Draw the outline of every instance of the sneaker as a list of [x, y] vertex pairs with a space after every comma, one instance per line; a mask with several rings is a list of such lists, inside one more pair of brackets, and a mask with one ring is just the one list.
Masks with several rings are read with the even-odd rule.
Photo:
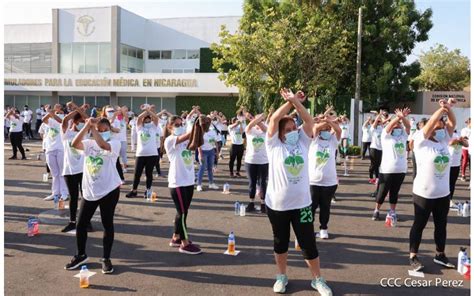
[[210, 184], [209, 185], [209, 189], [212, 189], [217, 190], [220, 188], [214, 183]]
[[53, 193], [52, 195], [50, 195], [44, 198], [43, 200], [45, 201], [49, 201], [54, 200], [55, 196]]
[[89, 224], [87, 226], [87, 232], [94, 232], [94, 230], [91, 223], [89, 221]]
[[203, 190], [201, 185], [197, 185], [196, 189], [198, 192], [202, 192]]
[[11, 160], [15, 160], [18, 158], [15, 156], [13, 156], [7, 159]]
[[337, 201], [336, 196], [333, 196], [331, 200], [331, 203], [335, 204]]
[[320, 293], [321, 296], [333, 296], [332, 291], [327, 284], [323, 277], [320, 276], [320, 277], [313, 279], [311, 283], [311, 287]]
[[194, 255], [201, 254], [202, 252], [200, 248], [193, 244], [190, 243], [186, 246], [182, 246], [179, 248], [179, 252], [182, 253]]
[[22, 160], [26, 160], [28, 159], [24, 156], [20, 159]]
[[254, 202], [251, 202], [247, 205], [246, 210], [248, 212], [254, 212], [256, 211]]
[[449, 268], [455, 268], [455, 265], [449, 262], [449, 260], [443, 252], [442, 254], [436, 255], [433, 260], [435, 263], [446, 267]]
[[158, 174], [154, 174], [153, 178], [154, 177], [155, 178], [159, 178], [160, 175]]
[[373, 214], [372, 219], [373, 221], [377, 221], [380, 220], [380, 216], [379, 211], [374, 211]]
[[74, 222], [69, 222], [69, 224], [64, 227], [61, 231], [61, 232], [66, 233], [64, 232], [68, 232], [72, 230], [76, 229], [76, 223]]
[[137, 192], [132, 190], [133, 191], [131, 191], [127, 194], [126, 195], [127, 198], [132, 198], [137, 197]]
[[102, 273], [104, 274], [108, 274], [113, 273], [114, 269], [110, 259], [101, 258], [102, 266]]
[[230, 173], [230, 177], [232, 178], [236, 178], [235, 177], [234, 173]]
[[419, 271], [423, 270], [424, 266], [422, 264], [418, 259], [416, 255], [415, 256], [409, 259], [410, 264], [413, 269], [413, 271]]
[[123, 173], [127, 173], [127, 171], [128, 173], [127, 168], [123, 168]]
[[285, 293], [286, 291], [286, 287], [288, 284], [288, 277], [284, 274], [278, 274], [276, 277], [276, 281], [273, 286], [273, 291], [276, 293]]
[[266, 212], [266, 207], [265, 203], [262, 203], [261, 205], [260, 212], [265, 214]]
[[69, 196], [67, 195], [61, 195], [61, 197], [60, 197], [63, 201], [67, 201], [69, 198]]
[[457, 207], [456, 203], [452, 200], [450, 202], [450, 208], [457, 208]]
[[181, 245], [181, 239], [171, 239], [170, 243], [169, 244], [170, 247], [180, 247]]
[[88, 258], [87, 255], [76, 255], [71, 259], [70, 263], [66, 264], [66, 265], [64, 268], [64, 269], [69, 270], [73, 270], [88, 262]]
[[369, 178], [369, 181], [367, 181], [371, 184], [375, 184], [375, 179], [373, 178]]
[[[461, 181], [467, 182], [466, 181], [466, 180], [465, 176], [463, 176], [461, 177]], [[16, 157], [14, 158], [9, 158], [12, 159], [16, 159]]]
[[319, 237], [322, 239], [326, 239], [330, 238], [328, 236], [328, 230], [326, 229], [321, 229], [319, 233]]
[[238, 177], [242, 177], [240, 173], [241, 172], [237, 172], [235, 175]]

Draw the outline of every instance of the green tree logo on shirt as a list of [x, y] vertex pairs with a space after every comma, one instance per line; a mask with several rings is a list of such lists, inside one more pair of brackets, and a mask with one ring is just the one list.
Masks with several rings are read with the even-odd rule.
[[463, 146], [458, 143], [455, 144], [451, 145], [453, 147], [454, 151], [455, 154], [459, 154], [461, 151], [462, 147]]
[[49, 128], [48, 132], [48, 136], [50, 139], [54, 139], [59, 133], [59, 130], [56, 128]]
[[446, 155], [439, 155], [434, 159], [435, 167], [436, 171], [440, 174], [443, 174], [448, 166], [449, 164], [449, 157]]
[[98, 176], [104, 162], [102, 158], [99, 156], [96, 157], [92, 156], [88, 156], [86, 159], [86, 166], [89, 173], [92, 177]]
[[264, 139], [260, 137], [256, 137], [252, 139], [252, 144], [254, 148], [254, 150], [259, 150], [262, 146], [264, 143]]
[[192, 165], [192, 152], [189, 150], [186, 149], [181, 152], [181, 155], [183, 159], [184, 164], [188, 167], [191, 165]]
[[208, 144], [215, 145], [215, 141], [216, 142], [214, 138], [209, 138], [208, 142], [210, 143]]
[[17, 124], [14, 122], [11, 123], [11, 128], [12, 130], [16, 128]]
[[144, 143], [146, 143], [150, 140], [151, 136], [149, 132], [147, 131], [141, 131], [140, 136], [141, 141]]
[[284, 164], [284, 165], [286, 169], [290, 174], [294, 176], [298, 176], [301, 172], [304, 166], [304, 159], [299, 155], [292, 156], [290, 155], [285, 159]]
[[397, 142], [394, 146], [394, 148], [396, 152], [399, 156], [404, 156], [406, 151], [405, 144], [402, 142]]
[[326, 165], [328, 161], [330, 156], [329, 151], [330, 150], [326, 148], [324, 149], [316, 152], [316, 161], [317, 167], [321, 167]]

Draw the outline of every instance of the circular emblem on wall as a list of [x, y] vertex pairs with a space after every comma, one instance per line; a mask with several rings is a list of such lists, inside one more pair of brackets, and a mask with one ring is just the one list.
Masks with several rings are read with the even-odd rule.
[[77, 27], [76, 28], [78, 33], [83, 36], [85, 37], [89, 36], [95, 31], [95, 27], [93, 24], [95, 21], [93, 17], [88, 15], [83, 15], [78, 18], [76, 22], [77, 23]]

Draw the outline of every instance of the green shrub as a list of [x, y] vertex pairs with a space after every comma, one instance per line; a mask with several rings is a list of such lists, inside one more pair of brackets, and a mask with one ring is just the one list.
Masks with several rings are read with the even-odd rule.
[[[360, 156], [361, 152], [361, 147], [352, 145], [349, 145], [347, 153], [347, 155], [352, 156]], [[339, 153], [343, 154], [342, 153], [342, 146], [339, 146]]]

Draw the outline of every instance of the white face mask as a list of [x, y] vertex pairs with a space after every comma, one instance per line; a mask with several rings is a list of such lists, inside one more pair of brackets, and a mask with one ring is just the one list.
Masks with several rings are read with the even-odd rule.
[[299, 134], [298, 130], [294, 130], [294, 131], [289, 132], [285, 134], [285, 144], [287, 144], [291, 146], [295, 146], [298, 142], [299, 138]]
[[173, 133], [175, 136], [179, 136], [185, 133], [185, 130], [183, 126], [179, 126], [181, 127], [175, 127], [173, 131]]
[[57, 113], [56, 116], [57, 116], [61, 119], [64, 119], [65, 115], [62, 113]]

